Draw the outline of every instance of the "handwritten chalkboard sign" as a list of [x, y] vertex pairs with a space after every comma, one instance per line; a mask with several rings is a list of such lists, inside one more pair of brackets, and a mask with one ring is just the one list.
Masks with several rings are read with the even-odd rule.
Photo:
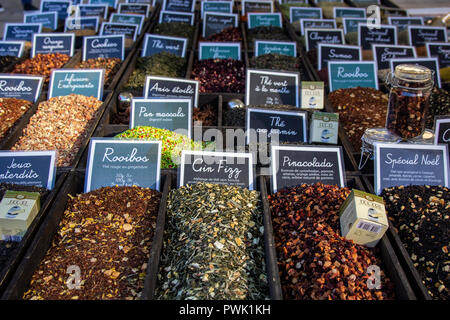
[[424, 46], [426, 42], [447, 42], [447, 32], [445, 27], [435, 27], [417, 26], [407, 25], [409, 37], [409, 44], [417, 47]]
[[247, 144], [258, 143], [260, 135], [264, 136], [263, 140], [272, 143], [276, 140], [277, 143], [282, 142], [298, 143], [307, 142], [307, 120], [308, 114], [304, 111], [285, 111], [265, 109], [253, 108], [248, 107], [246, 111], [246, 138]]
[[94, 97], [100, 100], [102, 100], [104, 77], [105, 69], [53, 69], [51, 75], [48, 98], [60, 96], [65, 96], [71, 94], [77, 94]]
[[248, 27], [249, 29], [257, 27], [266, 26], [282, 27], [282, 20], [281, 13], [248, 13]]
[[103, 19], [107, 19], [108, 11], [108, 5], [104, 4], [94, 5], [87, 4], [85, 5], [80, 5], [78, 6], [80, 15], [82, 17], [90, 16], [94, 16], [103, 17]]
[[434, 71], [434, 77], [435, 85], [437, 85], [440, 89], [441, 87], [441, 83], [439, 69], [439, 63], [437, 58], [405, 58], [401, 59], [391, 59], [390, 62], [390, 67], [392, 72], [394, 71], [396, 66], [402, 64], [407, 64], [420, 65], [428, 68], [429, 69]]
[[426, 43], [428, 57], [437, 57], [439, 64], [439, 68], [445, 68], [450, 66], [450, 43]]
[[322, 19], [323, 15], [322, 10], [322, 8], [317, 8], [297, 7], [290, 7], [290, 23], [301, 20], [302, 19]]
[[160, 14], [159, 23], [187, 23], [191, 25], [194, 25], [194, 13], [177, 12], [161, 11]]
[[16, 75], [0, 74], [0, 98], [12, 98], [21, 99], [33, 102], [37, 101], [40, 95], [43, 83], [43, 76]]
[[160, 190], [160, 181], [161, 141], [135, 140], [122, 140], [111, 138], [91, 138], [89, 148], [84, 192], [88, 192], [102, 187], [121, 186], [137, 186]]
[[75, 33], [42, 33], [33, 35], [32, 56], [33, 57], [37, 54], [59, 53], [68, 55], [73, 57], [75, 42]]
[[328, 61], [362, 61], [362, 55], [361, 50], [359, 46], [341, 45], [334, 45], [319, 43], [318, 46], [318, 71], [326, 67]]
[[89, 0], [88, 3], [91, 4], [106, 4], [110, 7], [115, 8], [117, 8], [118, 0]]
[[163, 77], [153, 76], [147, 76], [144, 88], [144, 94], [145, 98], [159, 97], [174, 98], [187, 98], [192, 100], [194, 108], [198, 106], [198, 100], [199, 82], [195, 80], [190, 80], [174, 78]]
[[439, 117], [435, 117], [435, 138], [434, 143], [435, 145], [440, 144], [447, 144], [449, 157], [450, 159], [450, 117], [448, 116], [437, 116]]
[[111, 23], [113, 22], [103, 22], [101, 28], [100, 35], [104, 36], [105, 35], [115, 35], [124, 34], [127, 39], [131, 39], [135, 42], [138, 33], [139, 25], [135, 24]]
[[199, 60], [206, 59], [228, 59], [228, 58], [236, 60], [241, 60], [241, 42], [205, 42], [199, 41]]
[[58, 20], [65, 20], [65, 19], [68, 15], [69, 8], [72, 4], [71, 1], [67, 0], [41, 0], [41, 4], [40, 9], [41, 12], [57, 12], [58, 16]]
[[40, 33], [42, 28], [42, 24], [33, 24], [29, 23], [25, 24], [9, 23], [5, 23], [4, 28], [3, 40], [10, 40], [27, 41], [31, 42], [33, 37], [33, 33]]
[[300, 31], [303, 36], [305, 33], [306, 28], [315, 29], [336, 29], [336, 21], [333, 19], [300, 19]]
[[374, 62], [361, 61], [357, 62], [349, 61], [328, 61], [328, 71], [330, 92], [342, 88], [367, 87], [378, 89], [378, 79], [375, 64]]
[[114, 23], [133, 24], [139, 25], [138, 32], [138, 34], [141, 33], [143, 25], [145, 19], [145, 15], [135, 14], [121, 14], [113, 13], [110, 18], [110, 22]]
[[264, 54], [268, 54], [272, 53], [281, 54], [289, 56], [296, 57], [297, 55], [296, 42], [278, 41], [255, 40], [255, 56], [259, 56]]
[[163, 5], [162, 10], [166, 11], [185, 12], [194, 12], [195, 4], [196, 0], [163, 0]]
[[246, 105], [277, 105], [282, 104], [286, 105], [299, 106], [299, 73], [291, 72], [275, 72], [263, 70], [247, 69], [246, 78]]
[[360, 23], [367, 24], [368, 20], [369, 19], [361, 18], [344, 18], [343, 17], [342, 22], [344, 29], [344, 33], [346, 34], [352, 32], [358, 32], [358, 24]]
[[306, 51], [309, 51], [313, 49], [317, 48], [318, 43], [337, 44], [344, 44], [344, 35], [342, 29], [311, 29], [307, 28], [305, 30], [305, 34], [306, 42], [305, 40], [306, 47]]
[[150, 4], [137, 4], [123, 3], [119, 3], [118, 13], [122, 14], [126, 14], [130, 13], [135, 14], [141, 14], [147, 17], [149, 16], [150, 8]]
[[55, 180], [55, 173], [56, 151], [51, 151], [0, 151], [0, 182], [3, 183], [13, 184], [29, 186], [34, 186], [51, 190], [53, 189]]
[[140, 126], [150, 126], [177, 132], [185, 135], [191, 138], [192, 134], [191, 126], [192, 124], [192, 103], [191, 99], [166, 99], [154, 98], [152, 99], [132, 99], [130, 123], [130, 129]]
[[212, 152], [183, 150], [181, 156], [181, 162], [178, 171], [178, 187], [191, 184], [202, 182], [217, 184], [223, 184], [245, 188], [250, 190], [254, 190], [254, 176], [253, 155], [250, 153]]
[[423, 17], [397, 17], [389, 16], [388, 19], [389, 24], [398, 27], [398, 31], [402, 31], [406, 29], [408, 25], [424, 25], [424, 21]]
[[233, 10], [233, 1], [202, 1], [201, 4], [201, 17], [203, 17], [206, 12], [227, 13], [231, 14]]
[[54, 30], [57, 28], [58, 21], [58, 17], [57, 12], [45, 12], [43, 13], [39, 12], [36, 12], [32, 13], [24, 13], [24, 23], [41, 23], [43, 27], [45, 27]]
[[329, 185], [337, 185], [340, 187], [345, 187], [345, 179], [344, 162], [341, 147], [321, 146], [272, 146], [271, 155], [272, 191], [274, 193], [284, 188], [296, 186], [303, 184], [313, 184], [319, 182]]
[[174, 54], [181, 57], [185, 57], [187, 45], [187, 39], [185, 38], [162, 36], [158, 34], [145, 34], [143, 50], [141, 56], [146, 57], [162, 52], [166, 52]]
[[21, 57], [23, 53], [24, 49], [25, 42], [23, 41], [9, 41], [5, 40], [5, 41], [1, 40], [0, 43], [0, 56], [10, 56]]
[[244, 16], [249, 13], [260, 12], [270, 12], [270, 13], [274, 12], [273, 2], [271, 1], [260, 1], [242, 0], [242, 15]]
[[64, 32], [76, 30], [87, 29], [95, 30], [95, 32], [98, 32], [99, 22], [99, 17], [81, 17], [77, 18], [68, 17], [65, 21]]
[[119, 58], [124, 61], [125, 45], [125, 35], [112, 35], [110, 36], [88, 36], [84, 37], [83, 54], [83, 62], [89, 59], [98, 58]]
[[237, 28], [239, 19], [237, 14], [231, 14], [217, 13], [205, 12], [203, 19], [203, 25], [202, 34], [204, 38], [207, 38], [214, 34], [222, 32], [224, 29], [228, 28], [233, 27]]
[[371, 26], [367, 24], [361, 24], [361, 22], [358, 26], [358, 45], [362, 47], [363, 50], [367, 49], [371, 49], [371, 45], [374, 44], [393, 45], [397, 45], [397, 29], [395, 26], [383, 25], [379, 25], [380, 29], [376, 29]]
[[333, 10], [333, 17], [336, 18], [366, 18], [366, 11], [364, 8], [360, 8], [340, 7], [334, 7]]
[[377, 64], [377, 70], [387, 69], [391, 68], [390, 67], [390, 60], [398, 58], [416, 58], [416, 52], [414, 46], [390, 45], [373, 45], [372, 48], [373, 52], [373, 56]]
[[390, 187], [414, 185], [440, 185], [449, 187], [449, 181], [448, 172], [449, 168], [448, 145], [391, 144], [375, 143], [375, 148], [374, 152], [375, 158], [375, 189], [377, 194], [381, 193], [383, 189]]

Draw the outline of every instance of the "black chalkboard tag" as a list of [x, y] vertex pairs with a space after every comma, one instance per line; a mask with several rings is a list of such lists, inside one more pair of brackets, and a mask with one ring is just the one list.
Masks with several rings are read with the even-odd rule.
[[247, 69], [246, 78], [246, 105], [276, 105], [280, 104], [296, 106], [299, 107], [299, 85], [300, 77], [299, 73], [293, 72], [277, 72], [265, 70]]
[[162, 10], [166, 11], [187, 12], [194, 12], [195, 4], [196, 0], [163, 0], [163, 5]]
[[437, 57], [438, 59], [439, 64], [439, 68], [445, 68], [450, 66], [450, 43], [433, 43], [429, 42], [431, 43], [426, 43], [428, 57]]
[[401, 17], [389, 16], [388, 19], [389, 24], [398, 27], [398, 31], [402, 31], [406, 29], [408, 25], [424, 25], [424, 21], [423, 17]]
[[390, 60], [398, 58], [416, 58], [416, 52], [414, 46], [394, 45], [373, 45], [372, 48], [374, 58], [377, 63], [377, 70], [390, 69]]
[[359, 23], [358, 26], [358, 44], [363, 50], [370, 49], [373, 44], [397, 45], [397, 29], [395, 26], [385, 25], [380, 25], [378, 29], [374, 28], [370, 24]]
[[195, 80], [189, 80], [185, 79], [173, 78], [154, 76], [147, 76], [144, 88], [144, 94], [145, 98], [157, 97], [174, 98], [188, 98], [192, 100], [194, 108], [198, 106], [198, 100], [199, 82]]
[[100, 36], [101, 35], [113, 35], [124, 34], [127, 39], [131, 39], [136, 42], [137, 34], [139, 29], [139, 25], [137, 24], [130, 24], [107, 22], [103, 22], [101, 26]]
[[0, 43], [0, 56], [10, 56], [21, 57], [23, 53], [24, 49], [25, 41], [13, 41], [1, 40]]
[[301, 35], [305, 35], [305, 31], [307, 28], [312, 29], [336, 29], [336, 21], [333, 19], [300, 19], [300, 29]]
[[447, 145], [411, 144], [402, 143], [396, 144], [375, 143], [374, 151], [375, 161], [375, 190], [378, 195], [386, 188], [398, 186], [419, 185], [439, 185], [449, 187], [449, 158]]
[[439, 69], [439, 63], [437, 58], [406, 58], [402, 59], [391, 59], [390, 62], [390, 67], [392, 72], [394, 71], [396, 66], [402, 64], [411, 64], [424, 66], [434, 71], [434, 77], [435, 85], [441, 88], [441, 83]]
[[162, 141], [134, 140], [122, 140], [111, 138], [91, 138], [89, 147], [84, 192], [89, 192], [102, 187], [121, 186], [137, 186], [160, 190], [160, 170]]
[[161, 11], [160, 14], [159, 19], [159, 23], [187, 23], [191, 25], [194, 25], [194, 13], [179, 12]]
[[450, 160], [450, 116], [446, 115], [448, 116], [436, 116], [435, 119], [435, 138], [434, 143], [435, 145], [442, 144], [447, 144], [448, 147], [449, 157]]
[[141, 56], [146, 57], [162, 52], [166, 52], [171, 53], [184, 58], [186, 53], [187, 43], [187, 38], [182, 38], [176, 37], [164, 36], [157, 34], [145, 34], [143, 50]]
[[19, 75], [4, 74], [0, 74], [0, 98], [12, 98], [21, 99], [33, 102], [37, 101], [40, 95], [43, 84], [43, 76]]
[[362, 61], [362, 56], [361, 49], [359, 46], [341, 45], [333, 45], [329, 44], [319, 43], [318, 46], [318, 71], [326, 67], [328, 61]]
[[129, 13], [134, 14], [142, 14], [148, 17], [149, 15], [151, 4], [139, 3], [134, 4], [130, 3], [119, 3], [118, 13], [125, 14]]
[[445, 27], [418, 26], [408, 25], [409, 44], [416, 47], [425, 46], [425, 42], [447, 42], [447, 31]]
[[194, 184], [200, 182], [219, 184], [223, 184], [245, 188], [251, 190], [255, 190], [255, 171], [253, 163], [253, 155], [249, 153], [217, 152], [182, 150], [180, 165], [178, 169], [178, 187], [190, 184]]
[[262, 1], [247, 0], [243, 0], [241, 1], [242, 5], [242, 14], [244, 17], [247, 13], [262, 12], [270, 12], [270, 13], [274, 12], [274, 6], [273, 1], [266, 0]]
[[33, 38], [33, 34], [41, 32], [42, 28], [42, 23], [36, 23], [33, 24], [29, 23], [4, 23], [4, 29], [3, 40], [24, 41], [29, 41], [31, 42]]
[[342, 29], [313, 29], [305, 28], [305, 39], [306, 51], [309, 51], [313, 49], [317, 48], [318, 43], [339, 44], [344, 44], [344, 35]]
[[78, 5], [79, 11], [81, 17], [94, 16], [102, 17], [102, 18], [106, 20], [108, 15], [108, 5], [106, 4], [84, 4], [82, 5]]
[[246, 108], [246, 138], [247, 144], [262, 142], [259, 138], [261, 138], [266, 142], [272, 143], [277, 142], [281, 142], [298, 143], [307, 142], [307, 123], [308, 113], [305, 111], [287, 111], [253, 108]]
[[119, 58], [124, 61], [125, 45], [125, 35], [121, 34], [120, 35], [100, 36], [87, 36], [83, 38], [84, 43], [83, 48], [83, 62], [89, 59], [98, 58]]
[[41, 54], [58, 53], [73, 56], [75, 45], [75, 33], [40, 33], [33, 35], [32, 50], [32, 57], [36, 57], [36, 54]]
[[0, 183], [4, 183], [21, 185], [34, 186], [52, 190], [54, 186], [56, 169], [55, 168], [57, 151], [53, 150], [51, 151], [0, 151]]
[[222, 32], [224, 29], [228, 28], [233, 27], [237, 28], [239, 19], [237, 14], [233, 14], [212, 12], [205, 12], [203, 20], [203, 24], [202, 35], [205, 39], [209, 37], [214, 34]]
[[345, 175], [343, 155], [341, 146], [294, 146], [272, 145], [271, 150], [271, 161], [272, 189], [274, 193], [284, 188], [296, 186], [303, 184], [313, 184], [319, 182], [329, 185], [337, 185], [340, 187], [345, 187]]

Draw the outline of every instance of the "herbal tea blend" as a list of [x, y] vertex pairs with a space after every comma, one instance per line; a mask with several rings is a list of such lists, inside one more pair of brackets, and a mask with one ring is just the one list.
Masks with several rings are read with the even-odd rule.
[[268, 285], [264, 257], [264, 239], [263, 217], [259, 192], [232, 186], [213, 184], [199, 183], [185, 186], [170, 192], [167, 205], [167, 213], [163, 252], [161, 258], [157, 292], [158, 299], [196, 300], [201, 299], [211, 300], [264, 299], [269, 298]]
[[290, 71], [297, 72], [301, 73], [300, 77], [302, 78], [302, 74], [305, 72], [300, 72], [303, 66], [300, 57], [295, 57], [289, 56], [276, 53], [272, 53], [270, 54], [264, 54], [257, 57], [255, 56], [250, 59], [250, 67], [258, 69], [269, 69], [279, 71]]
[[430, 295], [434, 299], [449, 300], [450, 276], [449, 245], [450, 241], [450, 192], [448, 188], [439, 186], [400, 186], [398, 187], [384, 189], [382, 193], [389, 217], [402, 242]]
[[0, 56], [0, 73], [2, 73], [6, 72], [9, 67], [16, 63], [20, 58], [13, 56]]
[[116, 74], [120, 67], [121, 63], [121, 59], [117, 58], [97, 58], [93, 59], [89, 59], [81, 62], [74, 68], [79, 69], [105, 69], [105, 81], [104, 79], [105, 86], [108, 86]]
[[30, 101], [20, 99], [10, 98], [0, 98], [0, 140], [5, 137], [8, 132], [14, 125], [32, 105]]
[[193, 109], [193, 121], [194, 123], [198, 121], [202, 122], [202, 126], [217, 126], [218, 120], [217, 121], [218, 115], [217, 108], [212, 105], [208, 104]]
[[313, 185], [303, 184], [297, 187], [287, 188], [269, 196], [269, 201], [274, 231], [274, 236], [280, 274], [280, 278], [284, 299], [305, 300], [382, 300], [394, 298], [393, 285], [381, 269], [381, 289], [368, 289], [367, 280], [369, 276], [367, 269], [370, 265], [382, 266], [376, 249], [370, 249], [364, 246], [358, 245], [340, 235], [339, 218], [339, 209], [351, 191], [347, 188], [343, 188], [317, 183]]
[[49, 54], [38, 54], [34, 57], [26, 60], [19, 64], [16, 64], [12, 72], [13, 73], [44, 76], [45, 83], [49, 83], [49, 78], [51, 74], [52, 69], [59, 69], [63, 67], [70, 59], [70, 55], [55, 53]]
[[187, 50], [191, 48], [194, 35], [195, 28], [191, 25], [186, 23], [174, 22], [169, 23], [162, 23], [158, 24], [154, 27], [153, 34], [157, 34], [169, 36], [185, 38], [188, 39]]
[[199, 60], [194, 64], [191, 78], [200, 82], [200, 87], [199, 92], [216, 93], [243, 93], [245, 89], [245, 65], [243, 61], [230, 59], [202, 59], [204, 60]]
[[240, 28], [238, 28], [231, 27], [223, 30], [222, 32], [214, 34], [207, 38], [206, 41], [219, 42], [239, 42], [243, 41], [242, 32], [241, 34]]
[[279, 41], [290, 40], [289, 35], [285, 34], [283, 28], [272, 26], [263, 26], [259, 27], [252, 28], [247, 30], [247, 34], [248, 38], [247, 40], [249, 49], [252, 50], [254, 49], [254, 40], [275, 40]]
[[434, 117], [440, 115], [450, 115], [450, 93], [446, 90], [435, 87], [432, 92], [430, 96], [429, 105], [426, 122], [426, 127], [430, 129], [434, 128]]
[[[122, 299], [128, 300], [139, 299], [142, 291], [160, 202], [161, 194], [154, 190], [134, 186], [132, 187], [106, 187], [70, 198], [51, 246], [35, 272], [30, 283], [29, 289], [22, 298], [29, 300], [96, 300], [100, 299], [105, 300]], [[81, 274], [81, 281], [80, 288], [71, 290], [66, 283], [69, 276], [66, 269], [70, 266], [79, 266]]]

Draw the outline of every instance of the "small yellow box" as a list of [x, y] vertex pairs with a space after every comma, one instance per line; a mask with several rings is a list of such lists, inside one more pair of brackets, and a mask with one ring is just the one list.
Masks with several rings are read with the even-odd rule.
[[7, 190], [0, 204], [0, 240], [16, 241], [20, 241], [26, 232], [29, 226], [36, 216], [40, 209], [40, 193], [35, 192], [11, 191]]
[[346, 239], [353, 240], [356, 244], [365, 245], [369, 247], [374, 247], [383, 236], [389, 226], [383, 199], [384, 198], [354, 189], [352, 191], [340, 209], [340, 219], [341, 233]]

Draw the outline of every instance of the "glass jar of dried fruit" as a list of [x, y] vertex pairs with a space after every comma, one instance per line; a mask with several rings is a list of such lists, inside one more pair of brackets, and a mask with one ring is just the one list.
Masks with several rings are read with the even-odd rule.
[[386, 128], [390, 133], [398, 136], [404, 140], [408, 140], [422, 135], [425, 129], [426, 115], [428, 109], [429, 99], [434, 83], [434, 71], [423, 66], [415, 65], [401, 64], [396, 67], [394, 72], [389, 74], [386, 79], [386, 84], [390, 87], [390, 91], [387, 116], [386, 121]]

